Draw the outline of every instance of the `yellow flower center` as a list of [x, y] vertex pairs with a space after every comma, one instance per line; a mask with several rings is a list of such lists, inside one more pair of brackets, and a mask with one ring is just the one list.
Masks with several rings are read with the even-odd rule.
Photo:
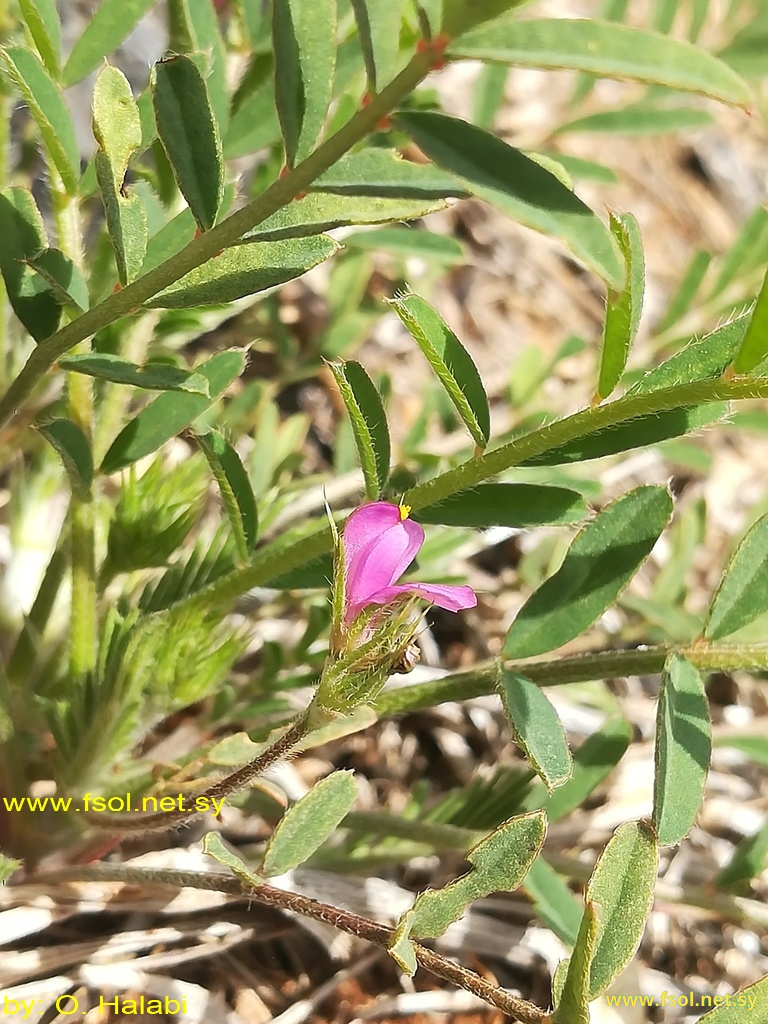
[[400, 502], [399, 508], [400, 518], [402, 522], [407, 519], [411, 510], [411, 506], [401, 503]]

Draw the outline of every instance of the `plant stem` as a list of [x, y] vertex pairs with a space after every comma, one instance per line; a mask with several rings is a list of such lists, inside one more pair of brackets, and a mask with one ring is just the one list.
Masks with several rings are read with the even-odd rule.
[[237, 241], [244, 234], [290, 202], [361, 140], [375, 131], [379, 123], [430, 71], [434, 56], [427, 50], [415, 54], [409, 63], [385, 89], [357, 111], [350, 120], [284, 177], [277, 180], [255, 199], [209, 231], [202, 233], [176, 255], [86, 312], [37, 346], [33, 351], [23, 369], [0, 400], [0, 427], [4, 426], [30, 394], [38, 381], [61, 355], [105, 327], [130, 313], [154, 296]]
[[[70, 505], [70, 550], [72, 583], [70, 641], [70, 671], [72, 679], [79, 679], [94, 668], [96, 661], [97, 637], [97, 608], [93, 494], [91, 490], [84, 496], [72, 495]], [[57, 230], [59, 248], [82, 270], [83, 261], [79, 198], [68, 195], [57, 175], [51, 170], [51, 196]], [[69, 416], [90, 442], [93, 428], [93, 380], [84, 374], [71, 373], [67, 375]]]
[[[526, 677], [540, 686], [557, 685], [606, 679], [615, 676], [656, 674], [660, 672], [669, 653], [679, 653], [702, 671], [717, 671], [737, 668], [757, 670], [768, 670], [768, 646], [726, 645], [710, 646], [696, 644], [688, 647], [663, 646], [619, 651], [602, 651], [543, 661], [523, 661], [505, 662], [505, 667]], [[495, 659], [478, 666], [470, 671], [449, 676], [442, 679], [400, 688], [380, 694], [374, 705], [377, 715], [382, 718], [432, 707], [444, 702], [461, 701], [495, 693], [497, 663]]]
[[292, 722], [273, 744], [248, 763], [191, 798], [191, 808], [168, 812], [160, 811], [145, 815], [133, 814], [104, 814], [85, 811], [81, 817], [89, 823], [107, 831], [130, 834], [132, 838], [184, 824], [200, 816], [205, 812], [195, 809], [197, 800], [205, 798], [211, 803], [219, 801], [242, 789], [254, 778], [262, 773], [271, 765], [289, 754], [307, 732], [307, 716], [305, 712]]
[[[188, 887], [240, 896], [260, 904], [295, 913], [324, 923], [388, 950], [395, 938], [395, 930], [348, 911], [337, 908], [297, 893], [287, 892], [269, 885], [250, 886], [239, 878], [221, 873], [195, 872], [132, 867], [119, 864], [100, 863], [29, 878], [27, 883], [48, 888], [53, 884], [76, 881], [116, 881], [131, 885], [161, 885], [178, 889]], [[430, 949], [413, 942], [417, 963], [434, 975], [474, 994], [522, 1024], [545, 1024], [546, 1012], [527, 1000], [514, 996]]]
[[[621, 398], [594, 409], [588, 408], [516, 439], [480, 457], [470, 459], [458, 467], [406, 492], [401, 500], [416, 510], [427, 507], [569, 442], [605, 428], [630, 421], [640, 416], [724, 400], [768, 397], [768, 378], [736, 378], [731, 381], [719, 379], [702, 381]], [[175, 605], [180, 612], [202, 612], [229, 606], [244, 592], [254, 587], [266, 585], [277, 576], [308, 562], [331, 549], [330, 529], [323, 523], [313, 522], [302, 531], [284, 535], [258, 552], [247, 566], [235, 570]]]

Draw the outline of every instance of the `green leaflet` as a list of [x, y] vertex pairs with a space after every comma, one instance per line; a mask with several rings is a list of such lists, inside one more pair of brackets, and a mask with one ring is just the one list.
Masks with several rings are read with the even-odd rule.
[[257, 526], [257, 508], [249, 478], [235, 449], [222, 434], [215, 430], [205, 434], [198, 435], [196, 439], [207, 461], [216, 480], [234, 539], [240, 562], [244, 565], [248, 560], [256, 540]]
[[127, 79], [117, 68], [105, 65], [97, 76], [93, 99], [93, 131], [100, 148], [95, 158], [95, 172], [102, 195], [108, 229], [114, 250], [120, 283], [125, 286], [140, 273], [147, 246], [147, 220], [144, 206], [139, 195], [126, 195], [122, 186], [130, 156], [141, 144], [141, 124], [138, 110]]
[[218, 353], [196, 368], [195, 373], [203, 376], [209, 383], [210, 397], [196, 394], [169, 392], [162, 394], [147, 406], [123, 428], [104, 457], [100, 471], [105, 474], [110, 474], [126, 467], [155, 450], [182, 430], [206, 410], [241, 373], [245, 364], [245, 353], [237, 348]]
[[526, 67], [579, 70], [602, 76], [634, 80], [707, 95], [723, 102], [747, 107], [753, 102], [750, 90], [740, 77], [723, 62], [691, 44], [655, 33], [611, 22], [571, 19], [523, 19], [508, 17], [475, 29], [453, 43], [449, 50], [450, 56], [503, 63]]
[[181, 391], [210, 397], [209, 384], [207, 378], [200, 373], [187, 371], [165, 363], [150, 363], [141, 367], [110, 353], [87, 353], [65, 356], [59, 358], [59, 366], [68, 371], [77, 372], [113, 383], [160, 391]]
[[487, 396], [482, 381], [475, 365], [465, 348], [432, 306], [416, 294], [405, 294], [388, 301], [418, 345], [442, 385], [478, 447], [484, 450], [490, 437], [490, 415]]
[[754, 370], [768, 355], [768, 273], [766, 273], [742, 341], [733, 363], [733, 371], [737, 374], [745, 374]]
[[506, 717], [516, 742], [550, 792], [568, 781], [572, 773], [572, 761], [566, 735], [557, 713], [541, 688], [521, 674], [506, 669], [502, 666], [497, 685]]
[[355, 439], [365, 482], [366, 494], [369, 500], [374, 501], [379, 498], [388, 478], [390, 465], [390, 440], [385, 411], [379, 393], [361, 365], [353, 361], [330, 363], [330, 368], [347, 409]]
[[153, 308], [178, 308], [225, 303], [277, 286], [295, 278], [332, 256], [341, 246], [324, 234], [286, 241], [249, 243], [232, 247], [192, 271], [168, 288], [149, 299], [146, 305]]
[[56, 301], [61, 305], [69, 306], [80, 313], [89, 308], [88, 286], [80, 270], [60, 249], [46, 248], [26, 260], [27, 264], [44, 279]]
[[284, 814], [271, 836], [265, 851], [260, 873], [267, 877], [281, 875], [304, 862], [333, 834], [356, 800], [357, 788], [352, 771], [336, 771], [318, 783]]
[[521, 659], [554, 650], [582, 633], [607, 609], [626, 586], [649, 554], [671, 516], [672, 500], [665, 487], [643, 486], [629, 492], [607, 506], [576, 536], [559, 570], [536, 590], [519, 611], [506, 636], [503, 651], [505, 657]]
[[665, 664], [658, 706], [656, 729], [653, 821], [660, 845], [672, 845], [681, 842], [691, 829], [703, 798], [711, 751], [711, 729], [708, 703], [700, 673], [680, 655], [670, 655]]
[[44, 65], [46, 69], [54, 79], [58, 78], [61, 47], [61, 28], [55, 0], [19, 0], [19, 9]]
[[[413, 220], [446, 207], [443, 199], [409, 199], [313, 193], [282, 208], [243, 237], [243, 242], [277, 240], [318, 234], [332, 229], [351, 225], [374, 224]], [[354, 241], [355, 236], [351, 236], [346, 242]]]
[[630, 961], [640, 942], [651, 905], [658, 866], [658, 843], [652, 828], [646, 821], [625, 823], [619, 827], [601, 854], [587, 886], [585, 896], [587, 904], [594, 903], [600, 908], [598, 934], [590, 973], [589, 1000], [594, 999], [603, 992]]
[[153, 0], [102, 0], [89, 21], [85, 29], [76, 42], [63, 69], [62, 82], [65, 88], [83, 79], [95, 69], [104, 58], [118, 48], [133, 29], [141, 18], [153, 6]]
[[158, 134], [172, 168], [179, 188], [187, 202], [200, 229], [207, 230], [214, 225], [222, 202], [224, 190], [224, 177], [221, 141], [210, 103], [205, 82], [195, 62], [186, 56], [178, 56], [161, 61], [154, 66], [152, 86], [154, 111]]
[[734, 357], [746, 329], [749, 316], [741, 316], [700, 338], [694, 338], [685, 347], [662, 363], [649, 371], [629, 389], [628, 395], [647, 394], [654, 391], [721, 376]]
[[554, 175], [534, 160], [490, 133], [457, 118], [430, 111], [401, 111], [394, 118], [395, 124], [415, 141], [428, 157], [445, 170], [457, 176], [467, 190], [502, 210], [521, 223], [565, 242], [575, 256], [600, 275], [614, 288], [623, 288], [624, 270], [615, 243], [608, 229], [582, 201]]
[[609, 396], [619, 382], [625, 368], [630, 349], [636, 337], [642, 311], [644, 288], [644, 261], [641, 235], [636, 219], [632, 214], [617, 214], [610, 213], [610, 227], [625, 263], [625, 288], [618, 293], [609, 288], [607, 295], [606, 310], [598, 376], [597, 398], [601, 400]]
[[710, 640], [718, 640], [735, 632], [768, 610], [768, 515], [763, 515], [751, 526], [734, 552], [712, 600], [704, 630], [704, 636]]
[[416, 938], [441, 936], [452, 922], [458, 919], [470, 903], [497, 891], [514, 891], [521, 883], [542, 845], [546, 834], [546, 822], [542, 811], [513, 817], [498, 827], [466, 854], [466, 859], [473, 866], [469, 872], [440, 889], [428, 890], [419, 894], [414, 902], [411, 932]]
[[478, 485], [470, 490], [456, 494], [443, 501], [423, 508], [414, 513], [413, 518], [422, 523], [482, 528], [498, 525], [519, 528], [541, 525], [561, 525], [581, 522], [587, 516], [587, 506], [581, 494], [566, 488], [542, 486], [527, 484], [492, 483]]
[[343, 157], [314, 181], [310, 187], [311, 191], [348, 195], [419, 199], [441, 199], [466, 196], [470, 190], [455, 177], [432, 165], [416, 163], [402, 158], [396, 151], [371, 147]]
[[0, 193], [0, 267], [10, 303], [17, 317], [35, 341], [39, 342], [56, 332], [61, 316], [61, 306], [44, 278], [28, 265], [28, 261], [38, 255], [48, 244], [43, 221], [31, 192], [15, 186]]
[[403, 0], [388, 0], [384, 4], [377, 0], [352, 0], [352, 4], [365, 64], [369, 92], [376, 93], [389, 83], [399, 68], [400, 36], [403, 8]]
[[273, 5], [273, 39], [275, 66], [275, 100], [285, 146], [287, 167], [291, 168], [306, 158], [314, 147], [323, 128], [332, 96], [336, 53], [336, 0], [283, 0]]
[[59, 174], [66, 190], [71, 196], [77, 193], [80, 170], [80, 157], [71, 115], [59, 89], [34, 53], [26, 48], [15, 46], [0, 51], [0, 61], [7, 75], [22, 95], [38, 127], [49, 157]]
[[714, 402], [701, 405], [669, 410], [640, 416], [614, 425], [600, 428], [536, 456], [523, 460], [519, 466], [550, 466], [580, 462], [605, 457], [629, 450], [654, 444], [695, 431], [721, 419], [728, 412], [728, 402]]
[[68, 476], [73, 495], [84, 501], [89, 500], [94, 473], [93, 457], [88, 440], [78, 425], [67, 419], [57, 419], [48, 423], [39, 425], [37, 429], [59, 454]]

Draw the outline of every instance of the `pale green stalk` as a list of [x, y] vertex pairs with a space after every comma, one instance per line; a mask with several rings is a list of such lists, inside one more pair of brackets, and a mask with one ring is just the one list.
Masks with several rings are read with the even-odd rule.
[[[86, 495], [79, 496], [73, 493], [70, 502], [70, 552], [72, 588], [70, 626], [70, 672], [73, 679], [78, 679], [94, 668], [96, 660], [97, 638], [97, 609], [93, 494], [90, 488]], [[82, 238], [78, 197], [67, 194], [58, 176], [51, 169], [51, 193], [59, 247], [82, 271], [83, 263]], [[69, 417], [82, 431], [90, 441], [93, 429], [93, 380], [84, 374], [70, 373], [67, 380]], [[89, 348], [87, 344], [82, 346], [83, 352]]]

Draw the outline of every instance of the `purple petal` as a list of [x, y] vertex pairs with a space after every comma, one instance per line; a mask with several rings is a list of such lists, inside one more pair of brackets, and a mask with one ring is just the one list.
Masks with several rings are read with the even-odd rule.
[[420, 525], [408, 519], [402, 520], [399, 506], [384, 502], [375, 502], [360, 507], [349, 516], [343, 530], [346, 590], [346, 620], [350, 622], [369, 601], [372, 594], [393, 584], [410, 565], [424, 540], [424, 531]]
[[377, 604], [384, 604], [404, 594], [415, 594], [444, 609], [454, 612], [477, 606], [477, 598], [475, 593], [470, 586], [463, 586], [417, 583], [407, 583], [394, 586], [386, 586], [368, 597], [368, 603]]

